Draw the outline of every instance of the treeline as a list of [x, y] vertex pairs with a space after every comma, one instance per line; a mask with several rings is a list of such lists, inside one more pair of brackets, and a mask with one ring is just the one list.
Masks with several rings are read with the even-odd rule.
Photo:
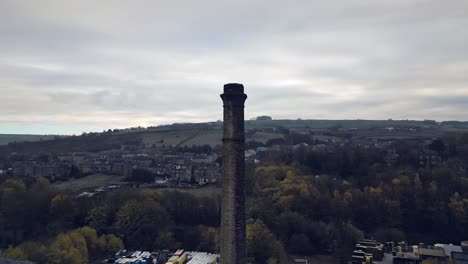
[[69, 263], [88, 263], [90, 257], [94, 258], [101, 257], [106, 257], [124, 248], [122, 240], [114, 235], [103, 235], [98, 237], [96, 230], [89, 227], [83, 227], [64, 233], [58, 235], [48, 243], [33, 241], [24, 242], [15, 247], [11, 246], [3, 253], [4, 257], [20, 260], [30, 260], [39, 263], [52, 263], [56, 264]]
[[[46, 179], [40, 178], [32, 182], [9, 178], [3, 180], [0, 186], [0, 209], [1, 213], [0, 218], [0, 247], [6, 249], [2, 256], [22, 260], [30, 260], [40, 263], [87, 263], [91, 261], [103, 259], [124, 247], [131, 250], [177, 249], [182, 248], [196, 251], [219, 252], [220, 195], [216, 190], [208, 196], [196, 196], [188, 192], [170, 191], [158, 191], [147, 189], [122, 189], [91, 198], [76, 198], [71, 193], [55, 191]], [[286, 252], [281, 243], [262, 220], [252, 218], [248, 223], [247, 232], [249, 255], [252, 260], [265, 261], [272, 263], [284, 263], [286, 259]]]
[[[428, 243], [441, 242], [458, 244], [468, 236], [468, 135], [441, 139], [443, 150], [440, 143], [433, 143], [432, 148], [440, 147], [443, 162], [432, 169], [416, 167], [410, 157], [417, 154], [417, 146], [406, 143], [394, 143], [398, 153], [405, 153], [395, 166], [387, 166], [378, 150], [343, 145], [331, 150], [323, 150], [304, 147], [283, 149], [272, 155], [258, 167], [247, 165], [247, 242], [249, 259], [253, 263], [286, 263], [287, 254], [311, 255], [316, 254], [334, 254], [338, 263], [345, 263], [349, 257], [355, 242], [364, 237], [373, 237], [383, 242], [407, 240], [411, 243]], [[85, 263], [89, 260], [99, 259], [124, 245], [128, 249], [148, 250], [184, 248], [188, 250], [219, 252], [220, 193], [196, 195], [187, 192], [140, 189], [123, 189], [87, 198], [76, 198], [73, 194], [54, 190], [46, 179], [26, 180], [6, 178], [0, 181], [0, 247], [7, 249], [5, 254], [12, 257], [35, 260], [41, 263]], [[74, 258], [85, 262], [72, 262]]]
[[[468, 236], [468, 152], [467, 135], [456, 138], [452, 143], [446, 139], [432, 142], [430, 148], [439, 148], [443, 157], [442, 163], [433, 168], [420, 168], [410, 160], [403, 160], [393, 166], [387, 166], [378, 150], [367, 149], [359, 147], [343, 146], [330, 150], [314, 150], [310, 148], [285, 149], [275, 153], [260, 167], [250, 167], [247, 171], [249, 202], [248, 217], [261, 222], [278, 242], [267, 250], [254, 250], [261, 253], [255, 254], [255, 263], [267, 263], [268, 257], [277, 252], [284, 252], [307, 255], [318, 254], [334, 254], [340, 263], [346, 263], [357, 240], [364, 237], [373, 237], [382, 242], [407, 240], [411, 243], [451, 243], [458, 244]], [[402, 151], [413, 152], [412, 145], [405, 144], [402, 146], [394, 145]], [[442, 148], [440, 144], [453, 146]]]
[[[379, 180], [371, 175], [370, 179], [367, 176], [377, 170], [382, 170], [385, 168], [378, 168], [388, 165], [385, 161], [385, 157], [390, 150], [394, 150], [398, 156], [394, 164], [390, 164], [395, 168], [405, 168], [417, 171], [420, 166], [420, 151], [426, 149], [431, 150], [438, 154], [443, 161], [452, 160], [456, 160], [467, 163], [468, 161], [468, 134], [464, 134], [457, 137], [452, 136], [442, 139], [437, 139], [433, 140], [428, 143], [424, 140], [420, 139], [416, 139], [396, 141], [384, 149], [380, 148], [363, 145], [341, 144], [329, 144], [322, 148], [316, 148], [304, 146], [299, 146], [296, 148], [289, 148], [280, 144], [280, 151], [269, 152], [266, 163], [274, 165], [281, 164], [291, 165], [301, 169], [304, 173], [325, 174], [340, 177], [345, 179], [354, 177], [365, 178], [364, 181]], [[286, 145], [285, 140], [290, 141], [287, 135], [286, 139], [277, 139]], [[255, 142], [248, 142], [250, 146], [258, 143]], [[304, 142], [310, 142], [310, 139], [304, 139]]]
[[[334, 254], [342, 261], [346, 261], [356, 241], [366, 236], [375, 238], [382, 242], [408, 240], [413, 243], [423, 242], [428, 243], [444, 242], [458, 244], [468, 236], [468, 176], [461, 164], [449, 162], [436, 170], [419, 172], [403, 170], [391, 171], [381, 171], [373, 176], [379, 179], [377, 186], [370, 183], [361, 189], [354, 181], [334, 180], [329, 177], [318, 178], [305, 175], [291, 166], [276, 166], [260, 167], [255, 170], [249, 180], [251, 196], [249, 210], [249, 217], [265, 224], [288, 253], [311, 255], [312, 254]], [[267, 256], [273, 252], [281, 252], [281, 248], [261, 251], [266, 255], [255, 255], [257, 263], [266, 263]]]
[[4, 255], [11, 258], [32, 260], [41, 263], [88, 263], [88, 261], [102, 259], [122, 248], [145, 250], [164, 249], [176, 249], [181, 247], [185, 249], [218, 252], [219, 206], [218, 197], [198, 197], [185, 192], [169, 191], [161, 192], [142, 189], [123, 189], [90, 198], [77, 198], [72, 193], [56, 191], [45, 178], [39, 178], [34, 181], [8, 178], [2, 180], [0, 184], [0, 247], [5, 249]]
[[7, 257], [23, 260], [30, 260], [40, 263], [84, 263], [90, 258], [105, 256], [123, 247], [122, 239], [110, 233], [103, 233], [99, 237], [95, 230], [89, 227], [85, 227], [86, 223], [87, 212], [92, 206], [92, 202], [73, 198], [72, 196], [55, 191], [45, 178], [38, 178], [34, 181], [8, 178], [3, 180], [0, 185], [0, 248], [7, 248], [3, 254]]

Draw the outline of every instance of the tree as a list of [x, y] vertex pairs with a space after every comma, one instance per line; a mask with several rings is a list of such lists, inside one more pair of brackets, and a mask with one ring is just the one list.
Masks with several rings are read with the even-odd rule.
[[103, 206], [99, 206], [92, 209], [91, 209], [86, 218], [86, 223], [90, 225], [93, 228], [100, 232], [104, 231], [109, 228], [109, 227], [112, 223], [112, 211], [110, 207], [105, 205]]
[[116, 236], [112, 234], [108, 235], [103, 235], [103, 237], [105, 240], [105, 252], [108, 254], [114, 253], [124, 249], [124, 245], [121, 239]]
[[72, 164], [70, 168], [68, 176], [71, 178], [77, 178], [81, 176], [82, 174], [79, 168], [73, 164]]
[[85, 239], [87, 247], [89, 250], [90, 255], [95, 255], [93, 256], [101, 255], [104, 250], [106, 245], [106, 241], [101, 240], [98, 238], [96, 230], [89, 227], [82, 227], [84, 228], [77, 229], [78, 234], [82, 236]]
[[355, 227], [349, 223], [342, 223], [337, 225], [337, 236], [336, 234], [337, 242], [337, 247], [335, 252], [339, 259], [340, 263], [346, 263], [350, 257], [355, 245], [357, 241], [364, 238], [363, 232]]
[[18, 246], [27, 256], [27, 260], [30, 260], [39, 263], [47, 263], [48, 258], [48, 254], [47, 247], [43, 244], [36, 242], [29, 241], [24, 243], [23, 243]]
[[436, 139], [429, 145], [429, 149], [430, 149], [439, 153], [440, 154], [444, 152], [446, 147], [445, 146], [444, 142], [440, 139]]
[[88, 263], [88, 253], [86, 241], [83, 236], [78, 233], [73, 232], [66, 234], [59, 234], [52, 243], [49, 248], [49, 263], [54, 264], [83, 264]]
[[156, 175], [152, 172], [148, 170], [144, 169], [133, 169], [132, 172], [131, 176], [126, 179], [128, 181], [143, 183], [154, 182], [155, 176]]
[[66, 263], [75, 264], [88, 263], [89, 259], [95, 259], [118, 251], [123, 249], [123, 243], [119, 238], [112, 234], [104, 235], [98, 238], [96, 231], [89, 227], [85, 227], [76, 229], [66, 233], [62, 233], [57, 236], [49, 246], [48, 255], [48, 263]]
[[282, 244], [261, 220], [255, 220], [255, 222], [247, 225], [247, 245], [248, 255], [249, 259], [252, 259], [254, 263], [264, 264], [269, 262], [272, 263], [287, 263], [287, 257], [286, 252]]
[[151, 249], [160, 248], [158, 247], [162, 244], [166, 245], [173, 241], [173, 236], [170, 231], [172, 224], [168, 214], [160, 204], [150, 199], [146, 199], [142, 201], [131, 200], [121, 207], [116, 216], [116, 226], [125, 237], [126, 244], [132, 248]]
[[454, 223], [454, 227], [457, 232], [457, 235], [462, 234], [466, 231], [466, 225], [468, 222], [468, 199], [464, 199], [460, 196], [458, 192], [457, 192], [452, 195], [452, 196], [448, 205]]
[[7, 258], [9, 258], [17, 260], [26, 260], [28, 259], [26, 254], [21, 248], [17, 247], [11, 247], [11, 246], [1, 255]]
[[73, 228], [74, 224], [74, 220], [76, 207], [74, 202], [71, 197], [62, 193], [58, 193], [60, 194], [55, 195], [51, 201], [49, 213], [51, 219], [48, 224], [48, 228], [50, 232], [55, 233], [61, 232]]
[[374, 238], [378, 241], [386, 242], [389, 241], [398, 242], [402, 241], [406, 241], [406, 237], [404, 233], [400, 230], [395, 228], [379, 228], [374, 234]]
[[203, 225], [198, 227], [198, 231], [200, 235], [200, 241], [197, 249], [198, 251], [209, 252], [218, 252], [219, 250], [219, 234], [217, 229], [213, 227], [203, 226]]
[[1, 186], [4, 192], [22, 191], [26, 190], [26, 186], [22, 180], [10, 178], [6, 180], [5, 181]]
[[296, 254], [306, 255], [310, 255], [312, 250], [312, 245], [310, 239], [304, 234], [293, 234], [290, 239], [289, 241], [288, 252]]

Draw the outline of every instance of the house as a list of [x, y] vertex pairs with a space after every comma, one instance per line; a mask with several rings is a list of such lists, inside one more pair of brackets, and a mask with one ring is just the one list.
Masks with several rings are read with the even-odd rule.
[[201, 183], [214, 183], [219, 181], [221, 174], [221, 168], [216, 164], [205, 164], [205, 165], [194, 167], [193, 174], [193, 178], [196, 182]]
[[305, 149], [309, 147], [310, 146], [306, 143], [299, 143], [301, 144], [297, 144], [292, 147], [292, 150], [295, 151], [299, 150], [300, 149]]
[[452, 253], [454, 252], [458, 253], [462, 253], [462, 247], [457, 245], [449, 244], [436, 244], [433, 246], [443, 249], [447, 258], [451, 258], [452, 257]]
[[111, 171], [113, 174], [120, 175], [124, 175], [126, 167], [124, 163], [122, 162], [114, 162], [116, 163], [112, 163], [111, 167]]
[[356, 247], [356, 249], [361, 250], [366, 253], [371, 254], [373, 255], [373, 259], [379, 261], [383, 259], [384, 255], [383, 244], [381, 244], [374, 240], [365, 239], [357, 242]]
[[420, 257], [417, 255], [413, 253], [407, 252], [394, 252], [393, 260], [393, 264], [420, 264], [421, 262]]
[[14, 165], [13, 170], [13, 175], [17, 177], [22, 177], [22, 176], [38, 178], [36, 177], [43, 177], [52, 178], [65, 176], [69, 169], [69, 166], [65, 164], [53, 163], [49, 163], [27, 162], [22, 163], [18, 163]]
[[352, 256], [352, 264], [372, 263], [373, 263], [373, 255], [369, 253], [365, 253], [364, 251], [360, 250], [354, 250]]
[[448, 258], [445, 253], [444, 249], [439, 247], [427, 247], [425, 248], [419, 248], [419, 253], [422, 261], [427, 260], [429, 260], [427, 259], [442, 261], [446, 261]]
[[246, 150], [245, 153], [245, 158], [246, 160], [253, 159], [255, 156], [257, 152], [254, 150]]
[[193, 168], [191, 164], [187, 164], [184, 160], [179, 160], [174, 163], [170, 165], [171, 177], [176, 180], [187, 182], [191, 181], [192, 179], [192, 168]]
[[451, 254], [451, 257], [452, 261], [456, 264], [468, 264], [468, 241], [463, 241], [462, 240], [461, 245], [462, 252], [454, 252], [454, 250]]
[[85, 174], [104, 173], [110, 173], [112, 168], [111, 164], [105, 163], [104, 164], [100, 163], [83, 163], [79, 165], [80, 171]]
[[166, 178], [170, 176], [171, 174], [171, 172], [169, 168], [160, 164], [155, 165], [157, 166], [151, 167], [151, 171], [156, 174], [156, 177], [161, 178]]
[[397, 153], [395, 149], [389, 149], [391, 150], [387, 150], [384, 157], [385, 163], [389, 166], [393, 165], [397, 163], [399, 159], [399, 155]]
[[451, 254], [451, 258], [454, 264], [468, 264], [468, 253], [458, 252], [452, 252]]
[[73, 162], [73, 155], [71, 154], [61, 154], [57, 156], [57, 159], [61, 162]]
[[424, 149], [419, 152], [419, 166], [421, 167], [430, 168], [435, 167], [439, 164], [441, 163], [442, 159], [440, 155], [440, 154], [435, 151], [430, 150], [426, 149]]
[[23, 164], [15, 164], [13, 167], [13, 176], [17, 177], [22, 176], [26, 176], [26, 170], [27, 166]]

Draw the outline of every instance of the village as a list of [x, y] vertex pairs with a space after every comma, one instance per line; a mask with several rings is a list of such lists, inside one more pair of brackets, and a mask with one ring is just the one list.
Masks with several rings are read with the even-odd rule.
[[[119, 148], [95, 152], [83, 151], [78, 152], [52, 153], [43, 152], [38, 154], [30, 155], [13, 152], [9, 153], [6, 161], [0, 164], [0, 175], [8, 175], [16, 177], [46, 178], [52, 182], [61, 182], [92, 175], [112, 175], [149, 186], [164, 187], [185, 187], [189, 184], [203, 185], [219, 183], [222, 167], [221, 150], [219, 144], [193, 145], [180, 146], [180, 144], [164, 145], [162, 141], [149, 146], [142, 145], [129, 147], [123, 145]], [[394, 166], [403, 161], [410, 161], [415, 167], [424, 168], [433, 168], [442, 162], [447, 149], [443, 144], [435, 139], [427, 138], [423, 140], [409, 137], [400, 139], [397, 137], [379, 138], [360, 136], [349, 137], [349, 133], [356, 133], [356, 128], [340, 129], [336, 136], [326, 131], [319, 133], [289, 130], [278, 128], [264, 128], [247, 131], [248, 138], [246, 143], [245, 158], [248, 163], [256, 165], [270, 161], [282, 153], [288, 153], [295, 156], [308, 152], [326, 153], [331, 155], [336, 154], [343, 149], [359, 149], [374, 154], [378, 154], [377, 158], [388, 166]], [[386, 127], [382, 129], [390, 133], [398, 133], [398, 129], [391, 127]], [[411, 146], [410, 151], [402, 151], [401, 146]], [[415, 129], [410, 128], [405, 132], [413, 133]], [[135, 171], [145, 174], [135, 176]]]

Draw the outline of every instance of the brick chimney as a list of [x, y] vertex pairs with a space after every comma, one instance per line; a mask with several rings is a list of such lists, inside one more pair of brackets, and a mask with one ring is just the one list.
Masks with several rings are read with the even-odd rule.
[[231, 83], [224, 85], [224, 92], [221, 96], [224, 106], [224, 125], [223, 148], [223, 163], [221, 217], [221, 237], [220, 241], [221, 251], [221, 264], [246, 264], [247, 258], [246, 242], [245, 199], [245, 152], [244, 117], [244, 104], [247, 96], [244, 92], [243, 84]]

